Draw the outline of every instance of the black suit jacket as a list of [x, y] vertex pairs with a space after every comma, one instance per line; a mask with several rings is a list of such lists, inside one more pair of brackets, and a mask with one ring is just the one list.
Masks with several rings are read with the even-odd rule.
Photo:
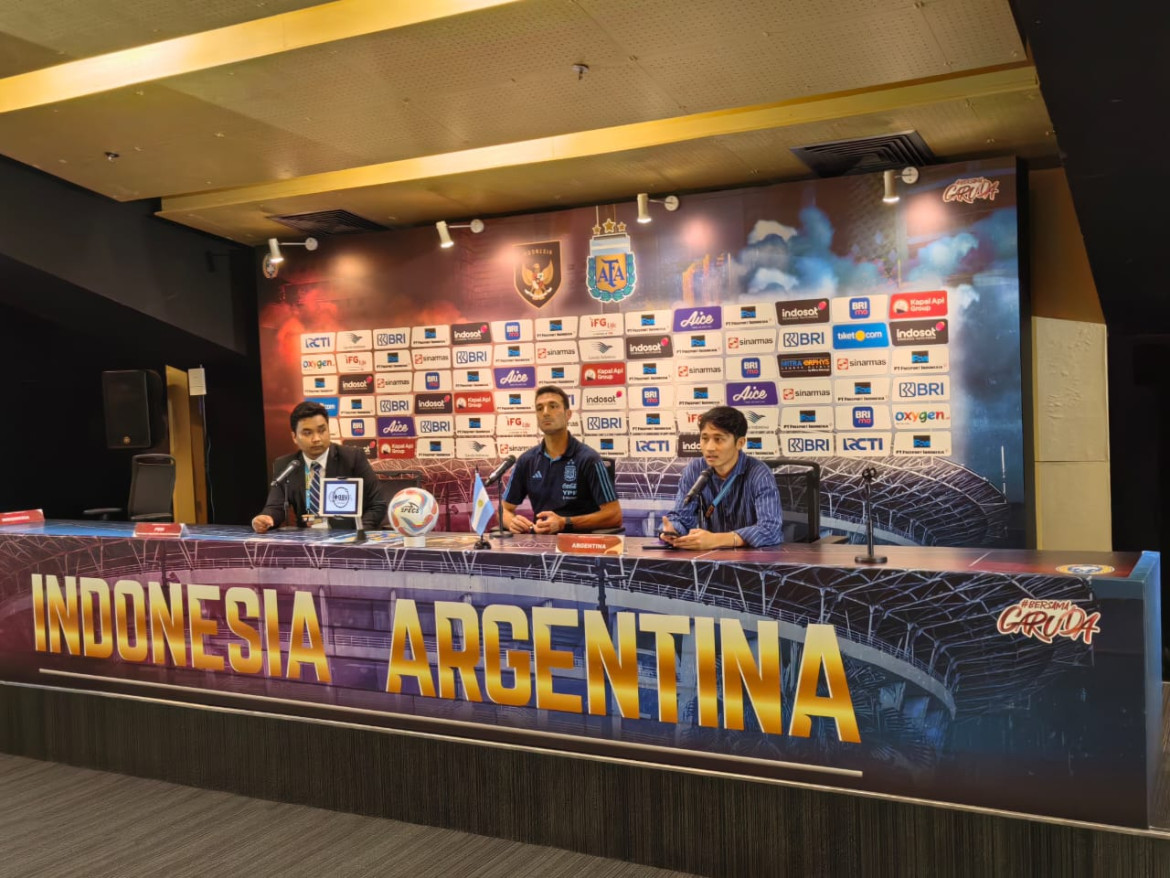
[[[359, 448], [332, 443], [329, 448], [324, 474], [325, 478], [361, 478], [363, 482], [363, 526], [373, 530], [382, 527], [388, 504], [382, 496], [379, 482], [368, 460]], [[260, 513], [270, 516], [277, 527], [285, 521], [285, 494], [294, 510], [296, 527], [305, 527], [301, 517], [306, 511], [306, 496], [303, 467], [297, 467], [283, 482], [271, 487], [265, 506]], [[294, 458], [302, 456], [299, 451], [279, 457], [273, 462], [273, 477], [279, 474]], [[330, 519], [330, 526], [342, 529], [353, 527], [351, 519]]]

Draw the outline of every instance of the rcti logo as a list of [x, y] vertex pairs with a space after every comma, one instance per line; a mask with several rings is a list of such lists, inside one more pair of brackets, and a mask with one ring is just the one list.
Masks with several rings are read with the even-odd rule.
[[505, 341], [517, 341], [521, 339], [521, 327], [519, 321], [510, 321], [505, 323]]
[[436, 390], [440, 389], [441, 383], [441, 375], [437, 372], [427, 372], [424, 379], [425, 383], [425, 387], [429, 390]]
[[760, 358], [743, 358], [741, 362], [741, 371], [742, 377], [751, 379], [760, 377], [762, 369]]
[[660, 405], [660, 392], [658, 388], [644, 388], [642, 392], [642, 405], [648, 407], [656, 407]]
[[330, 342], [330, 336], [318, 336], [316, 337], [308, 337], [304, 338], [303, 346], [305, 350], [314, 349], [328, 349]]
[[881, 452], [884, 448], [884, 443], [883, 439], [877, 436], [872, 436], [868, 437], [841, 437], [842, 450], [850, 452], [871, 453]]
[[871, 306], [869, 297], [857, 297], [849, 299], [849, 311], [850, 319], [868, 319], [871, 315]]
[[852, 420], [854, 428], [873, 428], [875, 419], [874, 410], [871, 406], [857, 406], [853, 408], [852, 416]]

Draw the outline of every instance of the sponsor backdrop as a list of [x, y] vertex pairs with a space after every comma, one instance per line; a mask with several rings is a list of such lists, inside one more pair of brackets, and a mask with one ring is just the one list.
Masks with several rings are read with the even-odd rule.
[[879, 468], [878, 498], [889, 514], [877, 534], [884, 543], [1020, 546], [1023, 491], [1018, 241], [1015, 162], [1003, 160], [928, 167], [895, 205], [882, 203], [880, 177], [860, 176], [685, 197], [677, 213], [654, 212], [651, 225], [636, 224], [634, 202], [492, 220], [483, 234], [459, 233], [454, 248], [440, 249], [433, 227], [326, 240], [316, 253], [294, 254], [278, 278], [261, 282], [261, 336], [269, 456], [290, 448], [286, 412], [301, 398], [317, 399], [331, 411], [337, 440], [361, 446], [380, 468], [423, 467], [442, 504], [446, 529], [465, 528], [471, 467], [521, 452], [539, 439], [532, 411], [535, 388], [548, 382], [565, 388], [573, 403], [572, 431], [606, 456], [617, 458], [618, 485], [629, 533], [649, 533], [675, 493], [679, 469], [698, 452], [697, 419], [714, 404], [742, 408], [749, 424], [747, 451], [755, 456], [818, 460], [825, 469], [826, 528], [858, 534], [857, 474], [868, 464]]
[[369, 724], [401, 722], [403, 716], [441, 723], [439, 732], [567, 750], [1106, 822], [1144, 825], [1160, 750], [1158, 556], [1109, 556], [1110, 566], [1074, 564], [1052, 554], [936, 550], [922, 570], [917, 550], [897, 548], [897, 568], [867, 569], [805, 565], [791, 551], [721, 552], [716, 560], [642, 551], [636, 540], [625, 557], [552, 554], [550, 541], [521, 537], [496, 550], [473, 552], [469, 535], [430, 537], [426, 549], [405, 550], [399, 537], [346, 545], [354, 537], [290, 531], [241, 541], [241, 528], [198, 527], [183, 541], [131, 539], [129, 527], [58, 524], [0, 536], [0, 679], [216, 704]]

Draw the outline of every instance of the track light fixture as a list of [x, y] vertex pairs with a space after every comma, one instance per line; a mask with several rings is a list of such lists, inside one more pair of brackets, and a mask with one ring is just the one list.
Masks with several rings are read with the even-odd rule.
[[274, 278], [278, 273], [280, 264], [284, 262], [284, 257], [281, 250], [281, 246], [303, 246], [309, 251], [317, 250], [318, 242], [315, 237], [308, 237], [303, 241], [279, 241], [275, 238], [267, 239], [268, 253], [264, 255], [263, 270], [265, 277]]
[[469, 228], [473, 234], [478, 234], [484, 231], [485, 225], [483, 221], [478, 219], [473, 219], [469, 223], [463, 224], [449, 224], [445, 221], [441, 220], [436, 222], [436, 227], [440, 240], [440, 246], [445, 249], [453, 246], [454, 244], [449, 232], [450, 229], [464, 228]]
[[883, 202], [889, 204], [897, 203], [900, 197], [897, 191], [897, 185], [896, 181], [900, 179], [903, 183], [910, 185], [916, 182], [919, 176], [918, 169], [912, 166], [907, 166], [900, 171], [890, 170], [883, 171]]
[[661, 199], [653, 199], [646, 193], [639, 193], [637, 196], [637, 203], [638, 211], [637, 222], [642, 223], [649, 223], [652, 219], [649, 212], [649, 206], [650, 202], [663, 204], [667, 211], [674, 211], [678, 209], [679, 205], [679, 201], [678, 197], [673, 195], [667, 196]]

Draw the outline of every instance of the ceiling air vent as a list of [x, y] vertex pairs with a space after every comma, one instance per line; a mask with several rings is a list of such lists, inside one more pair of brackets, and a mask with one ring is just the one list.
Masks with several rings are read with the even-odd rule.
[[285, 225], [292, 229], [305, 234], [327, 236], [385, 230], [385, 227], [345, 210], [327, 210], [300, 214], [280, 216], [271, 216], [267, 218]]
[[792, 152], [820, 177], [830, 177], [871, 172], [909, 166], [919, 167], [934, 163], [935, 159], [932, 152], [916, 131], [905, 132], [848, 140], [837, 141], [792, 148]]

